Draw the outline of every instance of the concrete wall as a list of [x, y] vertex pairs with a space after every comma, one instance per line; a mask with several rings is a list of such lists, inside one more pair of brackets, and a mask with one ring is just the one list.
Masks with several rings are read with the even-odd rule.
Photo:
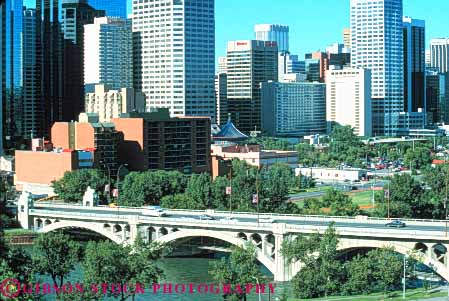
[[115, 125], [117, 131], [122, 133], [122, 138], [118, 146], [118, 159], [120, 163], [125, 163], [129, 164], [128, 169], [135, 171], [143, 171], [148, 169], [148, 161], [144, 151], [145, 147], [144, 130], [144, 118], [119, 118], [111, 120]]
[[74, 170], [78, 164], [77, 163], [77, 152], [63, 152], [61, 153], [51, 152], [15, 151], [16, 165], [16, 186], [18, 183], [18, 189], [27, 183], [50, 185], [52, 181], [62, 178], [65, 172]]

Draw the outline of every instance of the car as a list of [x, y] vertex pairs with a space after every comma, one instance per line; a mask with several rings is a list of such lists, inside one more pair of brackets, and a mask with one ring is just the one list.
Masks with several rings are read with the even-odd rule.
[[272, 218], [260, 218], [259, 221], [261, 223], [277, 223], [277, 220], [276, 220]]
[[233, 217], [226, 217], [224, 218], [223, 218], [219, 221], [225, 222], [229, 222], [227, 223], [232, 222], [237, 222], [238, 220]]
[[200, 215], [199, 218], [201, 220], [215, 220], [215, 218], [211, 216], [207, 215]]
[[164, 209], [163, 209], [159, 206], [148, 206], [142, 208], [142, 215], [148, 216], [161, 217], [167, 216], [167, 214]]
[[385, 226], [388, 227], [397, 228], [401, 228], [406, 227], [406, 224], [403, 222], [399, 220], [393, 220], [393, 221], [386, 224]]

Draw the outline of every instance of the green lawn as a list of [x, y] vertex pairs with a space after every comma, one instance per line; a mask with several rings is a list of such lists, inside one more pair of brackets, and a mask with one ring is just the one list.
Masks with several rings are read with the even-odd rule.
[[372, 203], [372, 191], [364, 191], [360, 192], [350, 193], [349, 195], [354, 203], [360, 206], [364, 206], [371, 205]]
[[378, 293], [364, 296], [346, 296], [334, 297], [311, 299], [299, 299], [289, 298], [288, 301], [301, 301], [305, 300], [322, 301], [372, 301], [383, 300], [388, 301], [411, 300], [424, 299], [447, 296], [447, 292], [439, 292], [441, 291], [433, 292], [425, 292], [421, 289], [417, 289], [411, 290], [412, 289], [406, 291], [406, 299], [402, 299], [402, 291], [398, 291], [391, 295], [395, 297], [386, 297], [382, 294]]
[[6, 237], [11, 236], [26, 235], [35, 234], [35, 232], [31, 230], [18, 228], [16, 229], [5, 229], [5, 235]]

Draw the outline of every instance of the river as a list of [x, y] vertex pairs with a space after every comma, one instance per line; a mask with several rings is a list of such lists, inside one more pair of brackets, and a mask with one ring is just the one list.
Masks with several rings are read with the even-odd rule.
[[[167, 284], [209, 284], [216, 283], [213, 278], [209, 273], [210, 267], [210, 263], [214, 261], [219, 260], [218, 257], [227, 255], [221, 254], [216, 254], [215, 258], [183, 257], [170, 257], [160, 260], [160, 266], [164, 271], [165, 277], [160, 283]], [[149, 300], [153, 301], [170, 301], [174, 300], [179, 301], [206, 301], [224, 300], [219, 293], [218, 295], [207, 293], [207, 294], [195, 292], [192, 294], [188, 293], [187, 287], [187, 293], [181, 294], [164, 294], [161, 289], [158, 293], [148, 292], [149, 288], [145, 290], [146, 294], [137, 295], [136, 300], [141, 301], [145, 301]], [[286, 286], [277, 282], [275, 289], [275, 295], [266, 293], [260, 295], [260, 300], [276, 300], [276, 296], [280, 296]], [[77, 265], [75, 270], [73, 271], [65, 282], [77, 283], [83, 283], [81, 265]], [[261, 265], [261, 271], [267, 277], [265, 283], [273, 283], [273, 278], [268, 275], [268, 271]], [[254, 292], [248, 296], [248, 301], [255, 301], [259, 300], [259, 296]], [[45, 297], [45, 301], [51, 301], [56, 300], [55, 296], [49, 295]], [[45, 277], [39, 282], [52, 283], [48, 277]], [[31, 246], [25, 246], [24, 249], [31, 250]], [[102, 300], [116, 300], [112, 298], [105, 298]]]

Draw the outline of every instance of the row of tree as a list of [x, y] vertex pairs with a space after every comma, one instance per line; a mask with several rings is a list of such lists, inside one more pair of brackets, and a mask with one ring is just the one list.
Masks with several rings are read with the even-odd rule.
[[[391, 249], [378, 249], [370, 251], [363, 255], [358, 255], [349, 260], [345, 261], [338, 249], [339, 240], [332, 224], [322, 236], [317, 233], [307, 236], [301, 236], [292, 241], [286, 241], [283, 246], [282, 251], [290, 262], [299, 260], [304, 266], [292, 280], [294, 291], [298, 298], [311, 298], [326, 297], [334, 295], [356, 295], [380, 292], [386, 294], [400, 288], [404, 265], [402, 258]], [[415, 257], [410, 256], [407, 263], [409, 276], [412, 274], [411, 269], [416, 262]]]
[[[122, 206], [140, 207], [146, 205], [160, 205], [166, 208], [181, 209], [212, 209], [221, 210], [256, 211], [257, 207], [253, 200], [255, 199], [254, 195], [258, 193], [259, 206], [260, 212], [287, 212], [291, 213], [298, 212], [297, 206], [288, 202], [289, 190], [299, 185], [299, 179], [293, 173], [290, 167], [285, 164], [278, 164], [259, 170], [243, 161], [233, 160], [230, 177], [218, 177], [213, 180], [210, 175], [204, 174], [187, 176], [177, 171], [161, 171], [133, 172], [127, 175], [120, 185], [119, 196], [115, 201]], [[104, 201], [108, 198], [108, 192], [104, 189], [108, 181], [104, 174], [98, 170], [77, 170], [70, 172], [66, 172], [63, 178], [53, 183], [55, 193], [64, 200], [68, 202], [79, 202], [88, 186], [97, 190]], [[227, 187], [231, 187], [231, 194], [226, 193]], [[303, 183], [305, 179], [301, 179]]]

